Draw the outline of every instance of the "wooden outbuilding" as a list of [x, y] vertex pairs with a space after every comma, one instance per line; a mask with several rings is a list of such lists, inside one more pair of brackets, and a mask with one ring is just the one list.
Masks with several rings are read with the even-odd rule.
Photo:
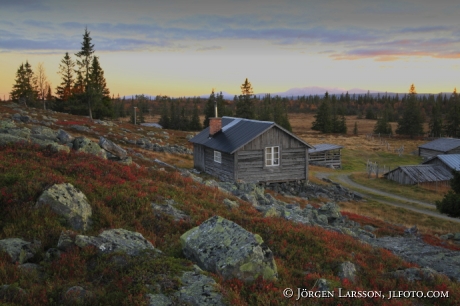
[[452, 177], [451, 172], [441, 166], [437, 165], [410, 165], [406, 166], [400, 166], [397, 168], [384, 174], [387, 179], [395, 181], [401, 184], [419, 184], [442, 183], [447, 184]]
[[429, 159], [442, 154], [460, 154], [460, 139], [454, 138], [440, 138], [424, 144], [418, 147], [419, 149], [419, 154], [417, 155], [424, 157], [425, 159]]
[[440, 166], [444, 168], [448, 171], [450, 172], [455, 171], [460, 171], [460, 154], [448, 154], [446, 155], [438, 155], [424, 162], [423, 163], [423, 164], [436, 165]]
[[297, 180], [306, 180], [308, 176], [308, 150], [314, 147], [273, 122], [261, 121], [230, 117], [210, 118], [210, 125], [190, 140], [193, 144], [194, 160], [194, 168], [219, 178], [224, 181], [232, 181], [243, 180], [249, 182], [283, 182]]
[[341, 150], [343, 146], [331, 144], [316, 144], [314, 149], [309, 150], [309, 163], [312, 165], [317, 165], [321, 166], [337, 168], [341, 168]]

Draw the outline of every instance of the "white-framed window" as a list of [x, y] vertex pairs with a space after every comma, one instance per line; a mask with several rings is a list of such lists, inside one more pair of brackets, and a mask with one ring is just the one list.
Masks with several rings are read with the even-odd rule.
[[222, 161], [221, 152], [217, 151], [214, 151], [214, 161], [218, 163], [221, 163]]
[[280, 157], [280, 153], [279, 146], [274, 146], [272, 147], [266, 147], [265, 150], [265, 165], [268, 166], [279, 166]]

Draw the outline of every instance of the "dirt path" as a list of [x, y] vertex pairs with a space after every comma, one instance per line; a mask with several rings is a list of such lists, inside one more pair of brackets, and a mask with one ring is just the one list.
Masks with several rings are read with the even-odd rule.
[[[349, 174], [341, 174], [333, 177], [333, 181], [342, 184], [365, 197], [369, 198], [387, 205], [390, 205], [403, 208], [420, 213], [421, 213], [441, 219], [455, 222], [460, 223], [460, 219], [456, 218], [452, 218], [442, 214], [429, 210], [413, 207], [411, 204], [422, 206], [428, 208], [433, 208], [437, 207], [434, 204], [407, 198], [362, 185], [355, 182], [350, 179]], [[329, 173], [318, 173], [315, 175], [319, 178], [326, 178], [332, 175]], [[375, 196], [383, 196], [389, 199], [388, 200], [384, 200]]]

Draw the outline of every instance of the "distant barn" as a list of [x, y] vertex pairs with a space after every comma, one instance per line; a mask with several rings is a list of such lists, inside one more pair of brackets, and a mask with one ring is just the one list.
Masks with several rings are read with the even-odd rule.
[[445, 155], [438, 155], [422, 163], [424, 164], [437, 165], [442, 167], [451, 172], [454, 170], [456, 171], [460, 171], [460, 154], [449, 154]]
[[460, 139], [452, 138], [440, 138], [419, 146], [419, 155], [427, 159], [432, 158], [438, 155], [445, 154], [460, 154]]
[[395, 181], [401, 184], [408, 184], [412, 185], [417, 184], [421, 184], [440, 183], [447, 184], [452, 177], [451, 172], [441, 166], [437, 165], [410, 165], [406, 166], [401, 166], [383, 175], [388, 179]]
[[313, 165], [325, 166], [326, 167], [341, 168], [341, 150], [343, 146], [331, 144], [316, 144], [314, 149], [309, 150], [309, 163]]
[[233, 181], [242, 180], [250, 182], [283, 182], [297, 180], [306, 180], [308, 176], [308, 149], [314, 148], [304, 141], [273, 122], [228, 117], [210, 118], [210, 125], [190, 140], [193, 144], [194, 158], [194, 168], [219, 178], [224, 181]]

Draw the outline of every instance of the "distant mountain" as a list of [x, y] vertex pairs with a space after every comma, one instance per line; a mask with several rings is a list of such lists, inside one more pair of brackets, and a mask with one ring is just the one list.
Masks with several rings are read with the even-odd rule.
[[[357, 94], [365, 94], [369, 91], [363, 89], [355, 88], [347, 90], [348, 89], [333, 87], [325, 87], [312, 86], [308, 87], [298, 88], [293, 88], [286, 90], [288, 91], [271, 93], [273, 96], [277, 95], [283, 97], [288, 97], [295, 96], [293, 97], [302, 96], [306, 96], [313, 95], [324, 96], [326, 90], [330, 95], [334, 94], [339, 95], [348, 92], [350, 95], [354, 93]], [[370, 90], [369, 93], [378, 93], [378, 91]], [[256, 94], [257, 96], [261, 95], [262, 96], [267, 93], [259, 93], [261, 94]]]

